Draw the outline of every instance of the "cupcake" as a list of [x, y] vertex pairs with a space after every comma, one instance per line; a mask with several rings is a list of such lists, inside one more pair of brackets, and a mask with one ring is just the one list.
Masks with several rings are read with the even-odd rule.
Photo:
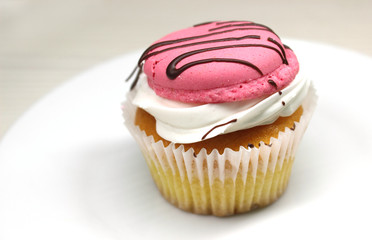
[[299, 73], [299, 64], [293, 51], [287, 46], [283, 44], [277, 34], [267, 26], [249, 21], [219, 21], [199, 24], [189, 28], [174, 32], [162, 38], [146, 49], [138, 61], [138, 65], [128, 78], [131, 86], [123, 106], [125, 124], [138, 143], [157, 187], [164, 198], [177, 207], [189, 212], [225, 216], [246, 212], [269, 205], [279, 198], [287, 187], [297, 147], [310, 120], [316, 101], [315, 91], [310, 81]]

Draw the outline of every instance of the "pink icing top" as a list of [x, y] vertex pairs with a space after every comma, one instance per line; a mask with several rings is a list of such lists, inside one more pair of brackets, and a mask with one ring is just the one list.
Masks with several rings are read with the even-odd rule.
[[299, 69], [298, 61], [292, 50], [282, 44], [280, 38], [270, 29], [263, 25], [250, 22], [238, 21], [214, 22], [198, 25], [169, 34], [156, 42], [146, 50], [140, 59], [140, 63], [145, 60], [143, 69], [148, 79], [149, 86], [161, 97], [184, 102], [207, 103], [229, 102], [264, 97], [285, 88], [295, 77]]

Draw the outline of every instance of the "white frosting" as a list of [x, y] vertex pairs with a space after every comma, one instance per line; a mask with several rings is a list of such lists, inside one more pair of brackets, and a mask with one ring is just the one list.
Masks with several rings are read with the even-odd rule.
[[[142, 75], [139, 80], [137, 87], [133, 92], [134, 96], [133, 100], [133, 104], [145, 110], [156, 118], [156, 129], [158, 134], [165, 139], [177, 143], [189, 143], [201, 141], [204, 136], [208, 133], [205, 139], [211, 138], [220, 134], [232, 132], [243, 129], [251, 128], [256, 126], [269, 124], [273, 122], [280, 116], [288, 116], [294, 113], [306, 97], [310, 84], [308, 79], [298, 76], [293, 80], [289, 86], [281, 90], [282, 94], [275, 93], [270, 96], [265, 98], [242, 101], [238, 102], [205, 104], [192, 104], [179, 102], [162, 98], [156, 95], [154, 91], [147, 84], [146, 76]], [[217, 126], [228, 122], [237, 118], [235, 122], [218, 127]], [[284, 107], [282, 102], [285, 103]]]

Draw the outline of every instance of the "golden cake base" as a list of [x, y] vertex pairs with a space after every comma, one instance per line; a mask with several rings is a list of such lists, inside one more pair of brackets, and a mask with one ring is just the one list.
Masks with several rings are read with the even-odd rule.
[[[266, 173], [259, 171], [249, 170], [244, 180], [240, 168], [235, 179], [229, 178], [225, 178], [223, 182], [216, 176], [210, 185], [207, 169], [204, 168], [204, 177], [203, 181], [194, 176], [190, 182], [185, 171], [186, 177], [182, 178], [179, 172], [173, 174], [172, 169], [164, 170], [156, 159], [151, 159], [145, 152], [144, 154], [152, 176], [161, 194], [171, 203], [179, 208], [189, 212], [200, 214], [212, 214], [216, 216], [226, 216], [246, 212], [269, 205], [279, 198], [286, 188], [288, 183], [294, 158], [288, 159], [284, 159], [282, 166], [276, 165], [274, 172], [266, 171]], [[228, 162], [226, 162], [225, 172], [230, 171]], [[263, 167], [258, 166], [257, 170]], [[251, 165], [249, 169], [253, 169]]]

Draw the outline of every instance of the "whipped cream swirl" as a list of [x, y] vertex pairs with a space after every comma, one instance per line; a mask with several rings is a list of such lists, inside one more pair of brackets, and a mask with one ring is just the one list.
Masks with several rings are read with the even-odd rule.
[[192, 143], [214, 137], [218, 135], [235, 131], [272, 123], [280, 116], [289, 116], [293, 114], [301, 104], [307, 95], [311, 82], [307, 79], [298, 75], [287, 87], [281, 90], [281, 94], [277, 92], [267, 97], [236, 102], [201, 104], [185, 103], [167, 99], [157, 96], [149, 86], [145, 74], [140, 76], [138, 87], [130, 93], [130, 98], [133, 98], [132, 103], [150, 113], [156, 120], [156, 129], [158, 134], [165, 139], [177, 143]]

